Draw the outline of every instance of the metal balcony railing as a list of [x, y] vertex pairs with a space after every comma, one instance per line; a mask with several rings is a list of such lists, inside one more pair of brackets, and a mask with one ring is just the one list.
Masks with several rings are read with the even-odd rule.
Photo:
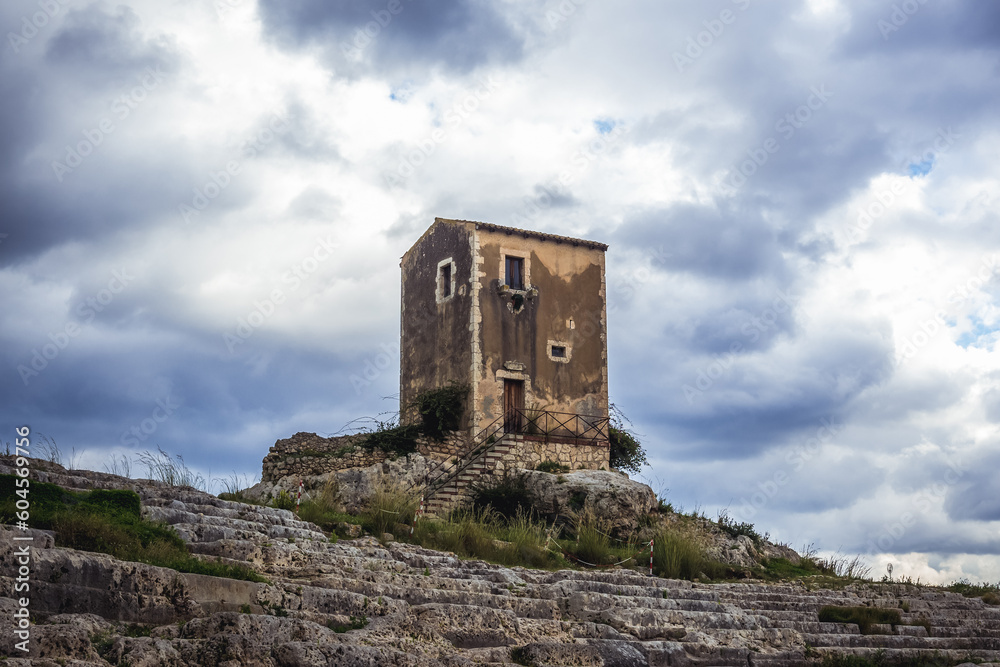
[[571, 439], [581, 444], [595, 444], [608, 441], [610, 418], [543, 410], [511, 408], [504, 415], [504, 433], [532, 435], [565, 439]]

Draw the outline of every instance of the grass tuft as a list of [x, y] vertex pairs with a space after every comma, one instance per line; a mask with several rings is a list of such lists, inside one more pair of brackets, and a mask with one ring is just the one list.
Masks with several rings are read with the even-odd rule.
[[699, 545], [692, 539], [673, 531], [663, 531], [654, 537], [653, 556], [654, 573], [665, 578], [692, 580], [704, 577], [715, 580], [725, 575], [725, 566], [708, 559]]
[[159, 481], [171, 486], [185, 486], [204, 491], [207, 490], [207, 482], [202, 475], [189, 469], [185, 463], [182, 456], [178, 454], [173, 458], [162, 449], [158, 447], [156, 452], [145, 451], [137, 455], [139, 462], [147, 468], [149, 479]]
[[386, 478], [382, 478], [376, 485], [375, 490], [362, 514], [362, 525], [373, 535], [380, 539], [384, 533], [393, 533], [392, 529], [397, 523], [408, 524], [412, 522], [418, 506], [418, 500], [411, 495], [402, 491], [401, 487], [396, 483]]

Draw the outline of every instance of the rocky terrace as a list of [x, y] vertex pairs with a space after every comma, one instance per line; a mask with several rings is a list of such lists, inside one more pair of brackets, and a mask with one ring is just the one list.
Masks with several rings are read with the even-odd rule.
[[[881, 655], [888, 659], [933, 656], [956, 664], [966, 659], [1000, 663], [1000, 608], [941, 590], [896, 584], [853, 584], [841, 590], [810, 591], [802, 584], [766, 585], [747, 583], [705, 584], [655, 578], [637, 569], [537, 571], [466, 560], [407, 544], [363, 538], [332, 543], [317, 527], [297, 520], [291, 512], [225, 501], [195, 490], [86, 472], [67, 473], [52, 467], [40, 479], [75, 489], [126, 487], [139, 491], [147, 517], [173, 524], [195, 553], [251, 564], [271, 581], [265, 584], [195, 575], [53, 546], [51, 535], [36, 531], [32, 596], [32, 651], [27, 658], [14, 650], [11, 632], [4, 633], [0, 650], [9, 665], [219, 665], [511, 665], [798, 665], [816, 663], [826, 654]], [[880, 634], [861, 634], [856, 624], [819, 623], [818, 612], [823, 605], [870, 606], [901, 609], [902, 625], [871, 628]], [[0, 532], [0, 564], [4, 594], [9, 595], [15, 566], [11, 528]], [[0, 604], [8, 618], [16, 603], [4, 596]]]

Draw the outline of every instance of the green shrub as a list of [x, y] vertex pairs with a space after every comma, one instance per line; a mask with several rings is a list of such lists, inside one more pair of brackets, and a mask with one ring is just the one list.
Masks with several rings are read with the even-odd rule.
[[747, 522], [736, 522], [736, 520], [729, 516], [727, 512], [724, 510], [719, 513], [717, 523], [718, 527], [729, 536], [734, 539], [742, 535], [749, 537], [757, 546], [761, 545], [763, 538], [755, 529], [754, 524]]
[[552, 474], [565, 473], [569, 472], [570, 470], [569, 466], [561, 464], [551, 460], [547, 460], [540, 463], [535, 469], [539, 471]]
[[610, 407], [609, 442], [609, 463], [612, 468], [634, 473], [640, 473], [642, 465], [648, 464], [646, 454], [635, 434], [626, 428], [625, 424], [630, 423], [626, 416], [612, 403]]
[[441, 440], [445, 432], [459, 429], [465, 401], [469, 389], [468, 385], [460, 384], [452, 380], [447, 386], [423, 392], [417, 395], [414, 401], [414, 405], [421, 419], [423, 433], [436, 440]]
[[527, 475], [523, 472], [516, 472], [506, 471], [501, 475], [482, 475], [471, 484], [469, 491], [473, 510], [478, 511], [492, 510], [507, 519], [512, 519], [520, 513], [530, 515], [533, 510], [534, 501], [527, 487]]
[[363, 439], [359, 441], [359, 445], [367, 450], [379, 449], [389, 454], [403, 456], [415, 452], [417, 445], [417, 439], [421, 434], [421, 428], [416, 425], [397, 425], [392, 422], [379, 422], [375, 430], [366, 433]]
[[837, 623], [856, 623], [859, 627], [861, 634], [871, 634], [872, 626], [876, 624], [882, 624], [897, 625], [901, 624], [901, 615], [898, 609], [866, 607], [824, 606], [819, 613], [819, 621]]
[[297, 503], [297, 498], [288, 493], [288, 491], [281, 489], [277, 495], [272, 498], [271, 502], [271, 506], [278, 509], [282, 509], [291, 511], [295, 510]]

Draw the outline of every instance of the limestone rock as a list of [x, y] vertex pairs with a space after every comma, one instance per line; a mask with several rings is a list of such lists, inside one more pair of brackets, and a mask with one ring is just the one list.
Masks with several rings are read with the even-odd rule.
[[526, 484], [535, 501], [535, 508], [547, 516], [573, 516], [584, 510], [591, 510], [600, 521], [605, 522], [615, 536], [627, 534], [638, 528], [640, 519], [648, 515], [657, 505], [655, 494], [649, 486], [632, 480], [622, 473], [611, 471], [579, 471], [557, 475], [536, 471], [525, 471]]

